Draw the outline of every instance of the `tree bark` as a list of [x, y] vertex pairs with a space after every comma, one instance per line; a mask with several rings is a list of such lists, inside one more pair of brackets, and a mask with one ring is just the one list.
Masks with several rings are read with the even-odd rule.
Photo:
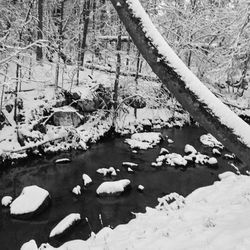
[[[43, 39], [43, 1], [45, 0], [38, 0], [38, 25], [37, 38], [38, 40]], [[36, 53], [36, 58], [38, 61], [42, 60], [43, 56], [42, 46], [41, 48], [41, 46], [37, 46]]]
[[[144, 25], [145, 21], [141, 19], [142, 14], [135, 16], [131, 4], [136, 2], [137, 5], [138, 0], [129, 1], [127, 0], [111, 0], [112, 3], [133, 41], [142, 55], [148, 63], [154, 72], [160, 79], [162, 82], [176, 98], [181, 105], [189, 112], [194, 119], [210, 133], [214, 135], [226, 148], [235, 153], [242, 162], [249, 165], [250, 159], [250, 144], [248, 136], [243, 138], [242, 135], [250, 134], [250, 127], [220, 102], [209, 92], [209, 96], [219, 104], [226, 112], [224, 117], [232, 117], [228, 125], [218, 116], [219, 112], [216, 112], [216, 108], [211, 108], [211, 105], [207, 99], [200, 99], [196, 91], [185, 82], [182, 72], [177, 72], [171, 63], [167, 62], [169, 58], [159, 60], [162, 56], [158, 49], [157, 45]], [[188, 72], [192, 79], [198, 80], [186, 67], [184, 72]], [[152, 27], [150, 21], [146, 15], [145, 11], [141, 10], [146, 18], [146, 21], [150, 23], [149, 27]], [[243, 127], [244, 133], [240, 132], [239, 126]], [[162, 37], [160, 36], [160, 42], [162, 42]], [[199, 83], [204, 87], [200, 81]], [[156, 32], [158, 37], [159, 34]]]

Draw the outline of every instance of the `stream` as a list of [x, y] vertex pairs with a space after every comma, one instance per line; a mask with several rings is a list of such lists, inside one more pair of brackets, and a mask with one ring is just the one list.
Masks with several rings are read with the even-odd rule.
[[[212, 149], [200, 145], [199, 136], [206, 133], [202, 128], [191, 126], [181, 128], [161, 129], [163, 136], [167, 135], [175, 142], [169, 145], [166, 140], [152, 149], [140, 150], [136, 155], [124, 142], [124, 138], [107, 138], [96, 144], [92, 145], [90, 149], [85, 152], [73, 151], [31, 160], [26, 160], [26, 162], [0, 171], [0, 197], [5, 195], [18, 196], [24, 187], [30, 185], [37, 185], [49, 191], [52, 201], [51, 206], [38, 216], [28, 220], [18, 220], [10, 217], [9, 208], [0, 207], [0, 250], [13, 250], [20, 249], [21, 245], [31, 239], [35, 239], [38, 245], [44, 242], [49, 242], [56, 248], [66, 241], [74, 239], [87, 239], [92, 231], [97, 232], [104, 226], [116, 227], [117, 225], [129, 222], [134, 217], [133, 212], [145, 212], [146, 206], [153, 207], [157, 205], [157, 198], [174, 191], [186, 196], [199, 187], [210, 185], [216, 180], [219, 173], [227, 171], [235, 171], [223, 157], [218, 157], [218, 169], [210, 168], [205, 165], [183, 169], [171, 167], [152, 168], [150, 162], [154, 162], [163, 146], [172, 152], [184, 154], [184, 147], [187, 143], [192, 145], [200, 152], [212, 156]], [[109, 176], [105, 177], [95, 172], [99, 168], [107, 168], [112, 166], [120, 171], [115, 179], [127, 178], [131, 181], [132, 189], [119, 197], [99, 198], [95, 193], [98, 186], [105, 180], [110, 180]], [[59, 221], [70, 213], [80, 213], [83, 220], [64, 236], [52, 240], [48, 238], [50, 232]], [[82, 177], [83, 172], [87, 174], [93, 179], [93, 184], [83, 190], [80, 196], [74, 196], [70, 190], [77, 185], [83, 186]], [[121, 163], [125, 161], [139, 163], [139, 168], [133, 173], [128, 173]], [[61, 164], [55, 164], [55, 159], [66, 157], [71, 159], [71, 163]], [[145, 187], [143, 193], [136, 190], [139, 183]], [[84, 218], [88, 217], [88, 223]], [[227, 151], [223, 150], [222, 155]]]

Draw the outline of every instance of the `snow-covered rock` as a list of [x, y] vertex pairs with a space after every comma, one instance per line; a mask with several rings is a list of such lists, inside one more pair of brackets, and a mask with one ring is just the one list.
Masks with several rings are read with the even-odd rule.
[[196, 154], [197, 152], [197, 151], [192, 145], [188, 144], [186, 144], [184, 150], [185, 153], [188, 154]]
[[216, 155], [221, 155], [221, 153], [217, 148], [213, 148], [212, 151], [213, 154]]
[[214, 165], [218, 164], [218, 162], [216, 158], [214, 157], [212, 157], [208, 159], [207, 163], [210, 165]]
[[165, 148], [161, 148], [160, 153], [160, 155], [164, 155], [169, 153], [169, 151]]
[[96, 172], [103, 175], [104, 176], [109, 175], [109, 174], [113, 176], [116, 176], [117, 175], [116, 170], [112, 167], [108, 168], [101, 168], [96, 170]]
[[5, 206], [6, 207], [10, 205], [13, 199], [11, 196], [4, 196], [1, 200], [1, 201], [2, 206]]
[[123, 162], [122, 164], [123, 166], [134, 167], [138, 167], [138, 164], [130, 162]]
[[209, 134], [205, 134], [201, 136], [200, 135], [200, 140], [202, 144], [206, 146], [213, 147], [223, 148], [223, 146], [215, 137], [208, 133]]
[[61, 163], [68, 163], [72, 161], [68, 158], [63, 158], [55, 160], [55, 163], [59, 164], [59, 163], [63, 164]]
[[72, 189], [72, 193], [74, 193], [76, 195], [81, 195], [81, 187], [78, 185]]
[[160, 142], [161, 138], [161, 133], [153, 132], [145, 132], [143, 133], [136, 133], [131, 136], [131, 139], [125, 139], [125, 142], [129, 144], [132, 149], [134, 149], [136, 148], [145, 150], [149, 148], [151, 148]]
[[133, 173], [135, 171], [129, 167], [128, 167], [127, 171], [130, 173]]
[[225, 154], [223, 157], [227, 159], [233, 160], [234, 158], [235, 160], [235, 155], [233, 154]]
[[53, 229], [50, 233], [49, 238], [54, 237], [58, 235], [60, 235], [64, 233], [82, 219], [79, 213], [71, 213], [59, 222]]
[[173, 140], [169, 138], [168, 140], [167, 138], [167, 142], [170, 144], [174, 143], [174, 141]]
[[144, 186], [142, 185], [138, 185], [138, 190], [142, 192], [144, 190]]
[[170, 153], [172, 154], [167, 154], [165, 155], [166, 163], [167, 164], [173, 166], [186, 166], [187, 164], [187, 160], [179, 154], [175, 153]]
[[84, 174], [83, 173], [82, 177], [84, 184], [84, 186], [86, 186], [90, 184], [91, 182], [92, 184], [92, 179], [88, 176], [90, 175]]
[[33, 240], [31, 240], [27, 242], [22, 245], [20, 250], [38, 250], [38, 247], [35, 241], [36, 240], [31, 239]]
[[10, 214], [15, 217], [24, 218], [28, 218], [43, 211], [49, 204], [50, 203], [50, 199], [49, 192], [46, 190], [35, 185], [31, 186], [24, 187], [20, 195], [11, 203], [10, 208]]
[[115, 181], [104, 182], [97, 188], [96, 193], [101, 196], [112, 195], [118, 195], [125, 191], [130, 185], [130, 180], [126, 179], [121, 179], [123, 180]]

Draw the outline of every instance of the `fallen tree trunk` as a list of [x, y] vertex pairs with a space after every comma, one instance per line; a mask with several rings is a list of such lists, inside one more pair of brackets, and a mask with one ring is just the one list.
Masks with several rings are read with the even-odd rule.
[[185, 65], [170, 47], [154, 26], [138, 0], [111, 0], [111, 1], [119, 16], [136, 46], [144, 58], [148, 63], [154, 72], [162, 82], [176, 98], [179, 102], [191, 115], [194, 119], [210, 133], [214, 135], [226, 148], [235, 153], [242, 162], [249, 165], [250, 159], [250, 126], [241, 119], [224, 104], [213, 94], [207, 88]]

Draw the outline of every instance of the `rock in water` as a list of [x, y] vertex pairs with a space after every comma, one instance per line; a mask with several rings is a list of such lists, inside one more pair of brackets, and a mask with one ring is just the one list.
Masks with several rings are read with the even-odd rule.
[[104, 182], [97, 188], [96, 193], [101, 196], [114, 196], [119, 195], [125, 191], [125, 190], [129, 188], [130, 184], [130, 180], [126, 179], [121, 179], [123, 180], [116, 181]]
[[50, 238], [53, 237], [64, 234], [67, 230], [68, 230], [78, 222], [81, 220], [81, 217], [79, 213], [71, 213], [63, 219], [54, 227], [49, 236]]
[[16, 217], [22, 219], [26, 219], [31, 217], [40, 213], [46, 208], [47, 208], [50, 202], [50, 196], [48, 191], [35, 185], [31, 186], [24, 187], [20, 195], [11, 203], [10, 208], [10, 214], [14, 217]]

